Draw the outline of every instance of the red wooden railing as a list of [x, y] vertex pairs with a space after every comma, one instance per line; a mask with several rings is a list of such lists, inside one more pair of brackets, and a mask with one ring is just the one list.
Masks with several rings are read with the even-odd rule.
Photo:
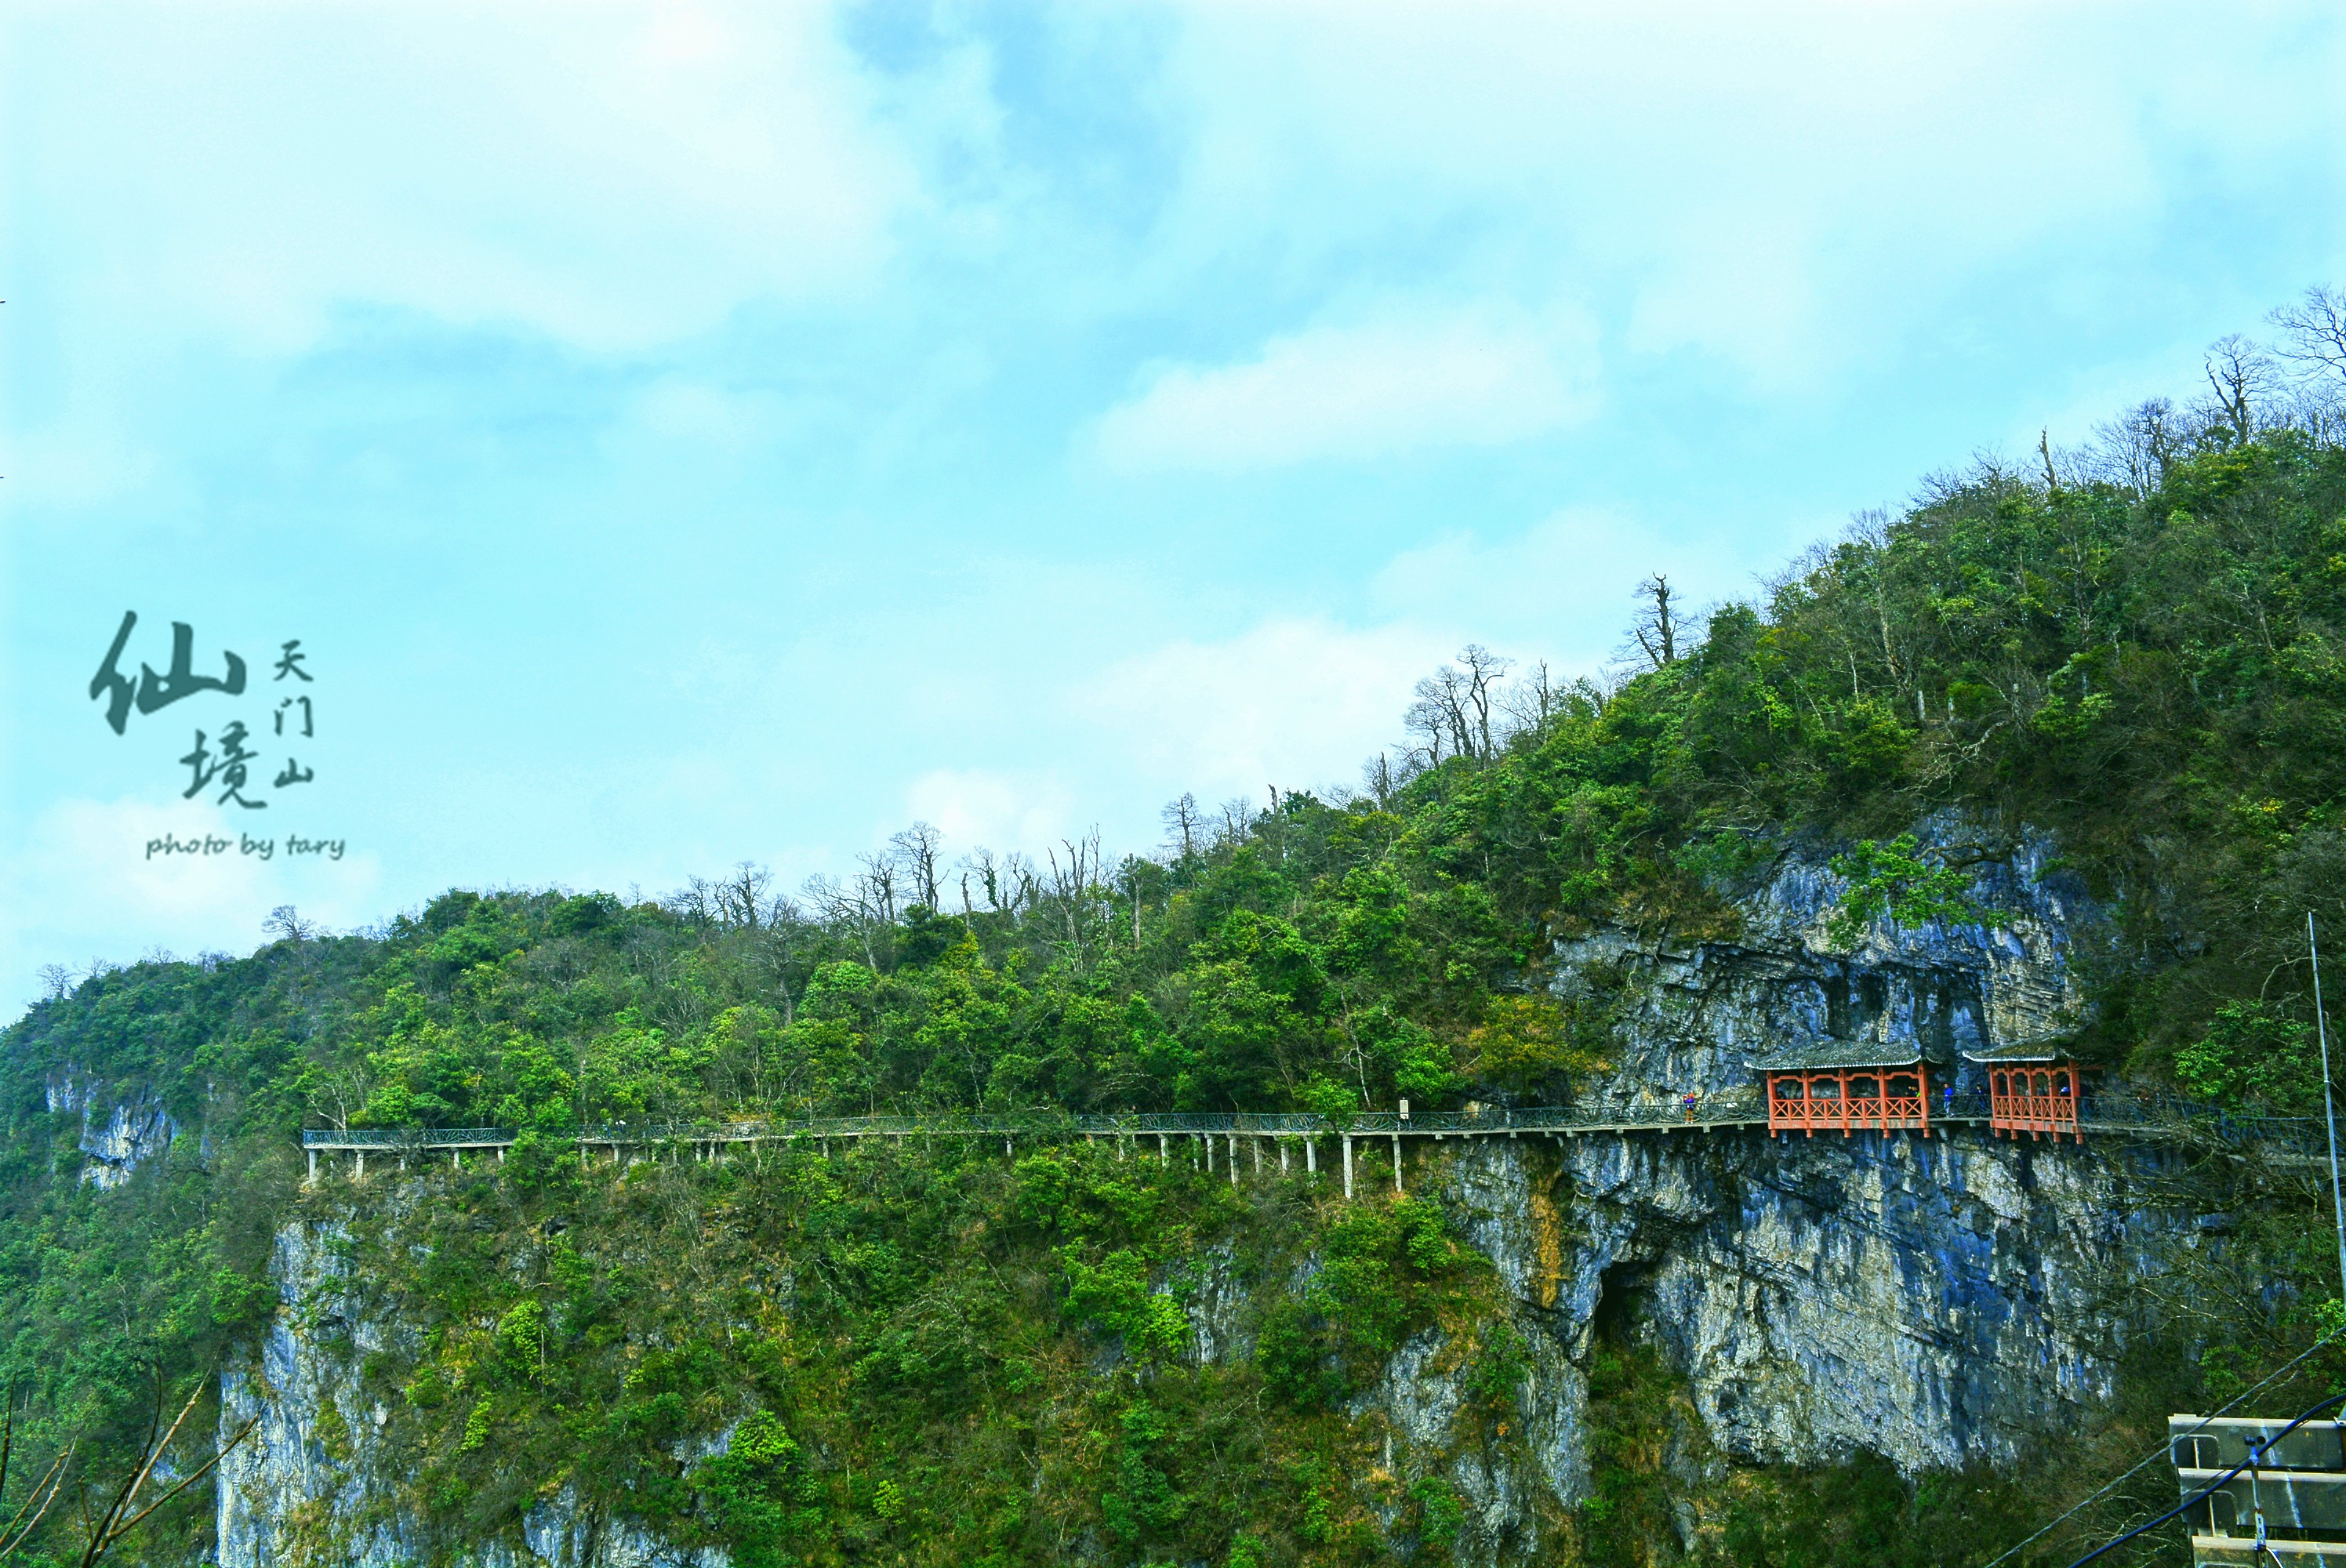
[[2079, 1087], [2077, 1068], [2069, 1063], [2044, 1068], [1996, 1070], [1990, 1074], [1990, 1122], [1994, 1135], [2068, 1136], [2082, 1142], [2078, 1121]]
[[[1801, 1132], [1811, 1137], [1820, 1130], [1842, 1133], [1917, 1131], [1929, 1135], [1927, 1070], [1918, 1065], [1913, 1071], [1841, 1070], [1768, 1074], [1767, 1098], [1770, 1133]], [[1892, 1092], [1882, 1092], [1886, 1079]]]
[[[1770, 1133], [1875, 1132], [1929, 1131], [1929, 1088], [1926, 1068], [1912, 1071], [1836, 1070], [1768, 1074], [1767, 1100]], [[1990, 1074], [1990, 1127], [1996, 1135], [2068, 1136], [2080, 1141], [2078, 1069], [2071, 1063], [2044, 1067], [1997, 1069]], [[1892, 1092], [1881, 1092], [1886, 1081]]]

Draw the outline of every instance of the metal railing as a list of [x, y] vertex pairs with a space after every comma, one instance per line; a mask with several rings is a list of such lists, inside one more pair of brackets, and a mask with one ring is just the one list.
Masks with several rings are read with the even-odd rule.
[[[1471, 1111], [1363, 1112], [1341, 1120], [1312, 1113], [1130, 1112], [1084, 1115], [1048, 1108], [995, 1114], [936, 1113], [716, 1121], [607, 1123], [546, 1135], [557, 1143], [595, 1146], [719, 1144], [802, 1139], [933, 1136], [1053, 1136], [1436, 1137], [1641, 1130], [1685, 1126], [1714, 1128], [1770, 1125], [1770, 1105], [1756, 1088], [1699, 1096], [1536, 1107], [1481, 1107]], [[2246, 1115], [2168, 1097], [2108, 1093], [2080, 1096], [2076, 1124], [2085, 1131], [2209, 1144], [2279, 1145], [2301, 1152], [2321, 1144], [2323, 1125], [2318, 1118]], [[516, 1128], [306, 1129], [301, 1141], [310, 1150], [369, 1152], [511, 1146], [521, 1135]], [[1990, 1120], [1988, 1095], [1931, 1095], [1929, 1121], [1970, 1124]], [[1831, 1101], [1813, 1102], [1814, 1125], [1840, 1130], [1839, 1107]], [[1918, 1110], [1902, 1098], [1900, 1123]], [[1852, 1101], [1851, 1130], [1862, 1125]]]
[[303, 1146], [397, 1151], [429, 1148], [509, 1146], [516, 1135], [515, 1129], [493, 1127], [466, 1128], [401, 1128], [349, 1130], [331, 1129], [303, 1131]]
[[[1370, 1112], [1340, 1120], [1314, 1113], [1133, 1112], [1088, 1115], [1047, 1110], [987, 1115], [954, 1113], [792, 1118], [760, 1121], [606, 1123], [550, 1135], [559, 1140], [596, 1146], [785, 1140], [811, 1137], [1030, 1135], [1320, 1137], [1462, 1136], [1664, 1126], [1764, 1125], [1767, 1114], [1756, 1093], [1742, 1091], [1698, 1098], [1690, 1108], [1683, 1098], [1618, 1104], [1417, 1113]], [[437, 1129], [306, 1129], [301, 1143], [311, 1149], [382, 1150], [511, 1145], [520, 1135], [516, 1129], [494, 1128]]]

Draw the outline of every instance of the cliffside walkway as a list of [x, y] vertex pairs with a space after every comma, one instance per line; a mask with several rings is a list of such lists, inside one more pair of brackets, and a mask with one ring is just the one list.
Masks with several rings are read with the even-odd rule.
[[[1755, 1091], [1707, 1096], [1562, 1107], [1487, 1108], [1462, 1112], [1362, 1113], [1341, 1121], [1310, 1113], [1133, 1113], [1084, 1115], [1044, 1111], [991, 1115], [938, 1114], [799, 1118], [725, 1123], [614, 1123], [554, 1136], [576, 1146], [583, 1164], [603, 1154], [615, 1165], [626, 1151], [716, 1160], [735, 1145], [812, 1141], [828, 1155], [831, 1139], [1001, 1137], [1007, 1154], [1019, 1140], [1112, 1139], [1123, 1158], [1137, 1147], [1168, 1162], [1176, 1138], [1209, 1171], [1220, 1158], [1235, 1184], [1243, 1138], [1256, 1171], [1264, 1169], [1267, 1144], [1284, 1172], [1300, 1146], [1305, 1171], [1315, 1174], [1321, 1139], [1340, 1144], [1347, 1196], [1352, 1195], [1356, 1145], [1390, 1140], [1393, 1185], [1402, 1186], [1402, 1140], [1697, 1133], [1769, 1127], [1768, 1107]], [[2105, 1095], [2085, 1096], [2078, 1105], [2078, 1131], [2131, 1140], [2256, 1148], [2268, 1157], [2291, 1161], [2316, 1156], [2322, 1146], [2322, 1125], [2316, 1118], [2245, 1117], [2181, 1102]], [[314, 1183], [321, 1156], [353, 1156], [352, 1176], [362, 1181], [368, 1155], [407, 1159], [444, 1151], [459, 1167], [466, 1152], [494, 1152], [500, 1162], [522, 1134], [515, 1128], [311, 1129], [301, 1135]], [[1990, 1125], [1989, 1097], [1977, 1094], [1940, 1099], [1931, 1106], [1927, 1127], [1870, 1125], [1858, 1115], [1842, 1126], [1821, 1124], [1800, 1135], [1891, 1135], [1896, 1132]]]

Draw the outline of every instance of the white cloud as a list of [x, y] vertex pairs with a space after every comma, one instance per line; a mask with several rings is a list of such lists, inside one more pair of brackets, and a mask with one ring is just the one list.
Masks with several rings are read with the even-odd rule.
[[878, 128], [826, 8], [640, 5], [586, 7], [153, 9], [143, 17], [58, 11], [16, 33], [20, 169], [9, 204], [22, 232], [10, 249], [33, 260], [45, 309], [138, 310], [165, 341], [211, 337], [240, 351], [299, 351], [342, 305], [414, 310], [455, 322], [519, 322], [586, 349], [641, 347], [707, 327], [751, 297], [801, 299], [866, 290], [890, 249], [889, 221], [913, 192], [911, 167]]
[[1637, 584], [1657, 571], [1667, 575], [1691, 617], [1709, 603], [1749, 594], [1754, 585], [1739, 563], [1767, 553], [1747, 528], [1736, 538], [1709, 537], [1661, 528], [1624, 508], [1593, 505], [1563, 508], [1519, 535], [1486, 539], [1471, 533], [1455, 533], [1394, 556], [1371, 583], [1371, 600], [1390, 613], [1448, 629], [1457, 641], [1482, 641], [1505, 656], [1555, 658], [1563, 673], [1591, 673], [1607, 662], [1626, 637]]
[[1280, 618], [1219, 643], [1176, 642], [1121, 661], [1087, 682], [1076, 695], [1076, 710], [1125, 748], [1136, 769], [1172, 793], [1189, 789], [1208, 799], [1236, 794], [1267, 801], [1267, 788], [1351, 780], [1359, 763], [1394, 740], [1413, 682], [1454, 650], [1448, 636], [1405, 624], [1357, 631], [1319, 619]]
[[[33, 820], [4, 877], [12, 894], [0, 916], [0, 1004], [31, 998], [34, 971], [46, 962], [78, 964], [97, 955], [117, 960], [158, 946], [185, 954], [214, 950], [246, 953], [266, 940], [262, 924], [270, 910], [286, 903], [337, 930], [382, 919], [380, 862], [372, 850], [344, 840], [340, 860], [329, 852], [294, 855], [286, 840], [307, 826], [294, 813], [254, 812], [236, 820], [208, 805], [124, 798], [107, 801], [69, 798], [53, 802]], [[266, 860], [244, 847], [263, 840], [273, 845]], [[162, 847], [167, 843], [209, 847], [189, 853]]]
[[1596, 330], [1585, 316], [1568, 311], [1542, 321], [1513, 310], [1394, 313], [1358, 324], [1318, 326], [1270, 340], [1250, 361], [1219, 366], [1178, 365], [1159, 371], [1137, 396], [1104, 414], [1094, 433], [1097, 453], [1109, 468], [1126, 472], [1193, 468], [1226, 472], [1268, 468], [1319, 459], [1368, 459], [1450, 446], [1498, 446], [1550, 433], [1586, 419], [1596, 407]]
[[958, 856], [981, 844], [999, 850], [1022, 850], [1031, 852], [1081, 830], [1071, 794], [1064, 783], [1047, 776], [983, 769], [942, 769], [927, 772], [915, 779], [903, 796], [908, 820], [929, 822], [942, 832], [948, 854]]
[[1208, 5], [1189, 13], [1168, 75], [1193, 128], [1180, 190], [1160, 229], [1156, 265], [1174, 278], [1246, 258], [1266, 289], [1293, 290], [1406, 257], [1422, 275], [1507, 279], [1517, 299], [1547, 285], [1623, 310], [1621, 348], [1713, 357], [1760, 391], [1815, 390], [1854, 364], [1889, 361], [1945, 331], [1950, 304], [2025, 311], [2077, 280], [2131, 289], [2162, 265], [2153, 240], [2210, 188], [2230, 207], [2336, 196], [2346, 35], [2323, 6], [2280, 7], [2254, 21], [2215, 10], [1828, 3], [1786, 5]]

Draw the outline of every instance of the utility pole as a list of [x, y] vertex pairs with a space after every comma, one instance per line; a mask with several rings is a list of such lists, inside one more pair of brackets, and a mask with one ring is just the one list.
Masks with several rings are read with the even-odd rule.
[[2346, 1299], [2346, 1195], [2341, 1188], [2336, 1121], [2319, 969], [2318, 945], [2313, 912], [2308, 911], [2309, 952], [2311, 961], [2318, 1036], [2324, 1079], [2325, 1113], [2333, 1188], [2333, 1206], [2336, 1221], [2341, 1282], [2341, 1299]]

